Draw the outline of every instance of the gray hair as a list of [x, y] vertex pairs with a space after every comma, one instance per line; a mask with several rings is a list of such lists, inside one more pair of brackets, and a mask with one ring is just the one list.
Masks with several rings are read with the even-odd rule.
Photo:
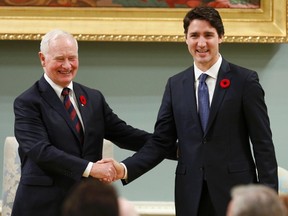
[[53, 40], [57, 38], [63, 37], [70, 38], [72, 40], [74, 40], [77, 48], [78, 50], [78, 45], [77, 41], [73, 36], [73, 35], [65, 31], [59, 29], [55, 29], [51, 31], [50, 31], [44, 35], [41, 41], [40, 46], [40, 53], [41, 51], [44, 55], [48, 53], [49, 49], [49, 45], [51, 40]]
[[231, 192], [232, 200], [232, 206], [230, 210], [231, 216], [285, 216], [287, 213], [284, 205], [280, 199], [277, 193], [273, 189], [263, 185], [244, 185], [242, 186], [237, 186], [233, 188]]

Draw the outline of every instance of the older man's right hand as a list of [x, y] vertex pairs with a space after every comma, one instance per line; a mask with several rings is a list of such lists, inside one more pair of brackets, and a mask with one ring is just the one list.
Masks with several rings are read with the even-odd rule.
[[113, 163], [113, 161], [103, 163], [98, 161], [99, 162], [93, 163], [93, 165], [89, 175], [93, 177], [109, 183], [114, 181], [116, 179], [117, 175], [117, 173]]

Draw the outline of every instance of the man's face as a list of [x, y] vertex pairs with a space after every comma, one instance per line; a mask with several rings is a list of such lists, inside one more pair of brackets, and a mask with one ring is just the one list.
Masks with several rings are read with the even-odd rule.
[[53, 40], [51, 40], [47, 54], [39, 53], [40, 60], [45, 72], [52, 81], [58, 85], [65, 87], [73, 80], [77, 73], [79, 65], [78, 58], [78, 51], [77, 46], [75, 41], [70, 38], [64, 37], [60, 37]]
[[218, 60], [219, 56], [219, 45], [222, 41], [222, 38], [218, 36], [216, 29], [210, 25], [210, 23], [204, 20], [199, 20], [195, 19], [190, 23], [186, 37], [186, 43], [188, 47], [189, 52], [193, 57], [195, 64], [203, 71], [207, 70]]

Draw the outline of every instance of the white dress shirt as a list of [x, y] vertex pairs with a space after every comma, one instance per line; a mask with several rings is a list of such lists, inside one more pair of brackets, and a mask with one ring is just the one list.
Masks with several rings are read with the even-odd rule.
[[195, 81], [195, 86], [196, 92], [195, 90], [197, 105], [198, 107], [198, 93], [199, 79], [201, 74], [204, 73], [208, 74], [209, 75], [206, 80], [206, 82], [209, 92], [209, 102], [211, 107], [211, 105], [215, 88], [217, 80], [218, 73], [222, 62], [222, 57], [219, 53], [219, 57], [215, 64], [210, 68], [206, 71], [202, 71], [197, 67], [195, 63], [194, 63]]

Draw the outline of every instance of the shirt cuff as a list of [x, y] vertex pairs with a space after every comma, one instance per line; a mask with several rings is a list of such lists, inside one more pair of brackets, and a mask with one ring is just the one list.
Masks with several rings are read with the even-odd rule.
[[124, 176], [121, 178], [126, 180], [128, 177], [128, 173], [126, 165], [124, 163], [120, 163], [124, 168]]
[[89, 177], [91, 169], [92, 169], [93, 163], [91, 162], [89, 162], [82, 176], [87, 178], [88, 177]]

